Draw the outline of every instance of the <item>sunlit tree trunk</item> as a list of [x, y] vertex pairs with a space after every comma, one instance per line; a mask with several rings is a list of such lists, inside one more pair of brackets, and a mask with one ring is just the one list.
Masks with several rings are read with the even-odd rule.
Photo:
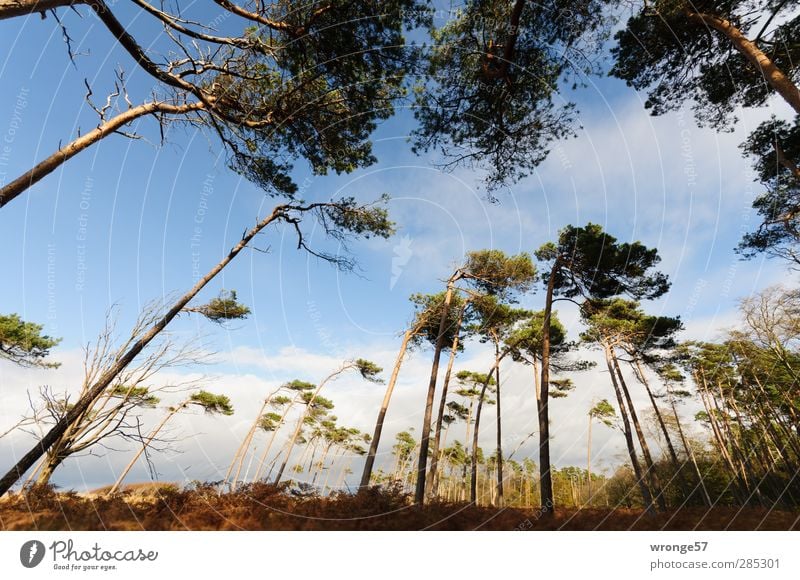
[[414, 502], [419, 505], [424, 505], [430, 433], [431, 427], [432, 412], [435, 396], [437, 378], [441, 353], [444, 347], [445, 331], [454, 289], [455, 282], [460, 278], [460, 273], [456, 273], [448, 281], [447, 288], [444, 299], [433, 359], [429, 384], [426, 399], [426, 404], [420, 438], [420, 448], [418, 460], [417, 475]]
[[685, 451], [693, 466], [695, 474], [698, 479], [698, 484], [702, 491], [702, 496], [704, 503], [707, 507], [711, 507], [713, 503], [704, 482], [704, 478], [699, 468], [694, 452], [690, 446], [685, 436], [677, 410], [674, 397], [668, 385], [666, 386], [669, 397], [671, 407], [676, 423], [678, 433]]
[[661, 511], [666, 511], [666, 505], [663, 493], [650, 451], [649, 446], [647, 442], [632, 400], [615, 353], [612, 348], [611, 353], [613, 364], [619, 380], [621, 388], [626, 400], [629, 413], [641, 447], [649, 480], [651, 484], [651, 491], [655, 494], [655, 498], [658, 506]]
[[436, 423], [434, 440], [431, 455], [431, 462], [430, 471], [427, 482], [428, 488], [427, 493], [430, 497], [437, 486], [438, 478], [438, 464], [440, 452], [440, 443], [443, 419], [445, 414], [448, 390], [451, 375], [459, 344], [460, 336], [460, 332], [464, 314], [468, 303], [465, 301], [459, 312], [453, 339], [450, 350], [450, 355], [443, 383]]
[[591, 460], [592, 438], [592, 415], [589, 414], [588, 432], [587, 453], [587, 479], [588, 497], [587, 502], [590, 506], [592, 496], [592, 492], [591, 471]]
[[231, 492], [235, 491], [243, 465], [249, 449], [258, 427], [259, 422], [270, 400], [269, 396], [263, 403], [254, 421], [245, 437], [239, 447], [229, 467], [225, 477], [224, 482], [228, 482], [232, 474], [234, 467], [238, 461], [238, 466], [230, 484], [230, 488]]
[[653, 500], [649, 487], [644, 478], [642, 472], [635, 450], [630, 422], [624, 399], [613, 365], [613, 355], [611, 347], [604, 343], [604, 349], [608, 371], [613, 385], [621, 417], [623, 422], [624, 434], [629, 455], [636, 479], [640, 489], [644, 503], [646, 513], [650, 514], [654, 514]]
[[733, 47], [739, 52], [763, 75], [764, 79], [794, 110], [796, 114], [800, 114], [800, 92], [797, 87], [792, 81], [772, 60], [768, 55], [759, 48], [757, 44], [746, 37], [743, 32], [727, 19], [715, 15], [695, 12], [686, 7], [684, 12], [691, 21], [711, 28], [719, 32], [726, 37]]
[[500, 363], [499, 365], [500, 353], [499, 342], [495, 342], [495, 352], [497, 363], [495, 366], [496, 394], [496, 444], [497, 466], [497, 486], [496, 505], [501, 508], [504, 506], [503, 471], [502, 438], [501, 405]]
[[415, 333], [415, 329], [409, 328], [404, 334], [400, 349], [379, 411], [369, 449], [365, 462], [360, 483], [360, 489], [369, 486], [380, 441], [385, 418], [398, 377], [402, 363], [408, 348], [409, 342]]

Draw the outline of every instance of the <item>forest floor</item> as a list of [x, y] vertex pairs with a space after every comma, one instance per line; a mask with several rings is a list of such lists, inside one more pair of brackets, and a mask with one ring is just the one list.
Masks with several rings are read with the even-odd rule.
[[25, 493], [11, 493], [0, 500], [0, 530], [383, 530], [749, 530], [800, 530], [800, 513], [752, 508], [719, 507], [713, 508], [691, 507], [647, 517], [640, 509], [590, 509], [558, 508], [552, 516], [543, 516], [538, 509], [476, 507], [465, 503], [431, 503], [422, 508], [413, 506], [408, 495], [378, 488], [372, 488], [358, 495], [340, 493], [329, 497], [300, 497], [272, 485], [254, 484], [233, 493], [220, 494], [211, 486], [181, 490], [173, 486], [139, 489], [134, 486], [113, 497], [104, 497], [102, 493], [80, 494], [73, 492], [57, 492], [49, 488], [29, 490]]

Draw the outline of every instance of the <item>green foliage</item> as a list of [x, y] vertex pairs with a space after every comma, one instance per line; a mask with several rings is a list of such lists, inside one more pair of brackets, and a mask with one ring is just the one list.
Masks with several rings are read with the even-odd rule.
[[531, 313], [527, 310], [514, 308], [507, 304], [500, 302], [494, 295], [485, 295], [474, 298], [472, 303], [476, 316], [475, 322], [470, 329], [480, 335], [482, 342], [490, 341], [499, 343], [513, 331], [516, 324], [529, 317]]
[[[733, 112], [740, 107], [758, 107], [764, 105], [775, 91], [765, 81], [763, 71], [749, 62], [732, 44], [728, 38], [697, 16], [704, 15], [724, 19], [747, 35], [752, 34], [756, 44], [790, 78], [796, 78], [800, 65], [800, 17], [794, 13], [794, 3], [769, 0], [657, 0], [643, 4], [616, 36], [617, 45], [612, 51], [615, 63], [611, 73], [638, 90], [650, 89], [645, 106], [657, 115], [680, 108], [686, 102], [692, 103], [700, 121], [719, 128], [727, 128], [733, 119]], [[765, 18], [769, 18], [769, 26], [762, 28]]]
[[589, 327], [581, 336], [586, 342], [600, 342], [604, 341], [621, 346], [630, 353], [643, 353], [651, 349], [671, 348], [675, 345], [674, 335], [683, 328], [679, 318], [646, 315], [640, 307], [638, 302], [617, 298], [601, 300], [587, 300], [581, 307], [582, 317]]
[[368, 205], [360, 204], [352, 197], [340, 198], [333, 203], [322, 207], [320, 212], [321, 224], [328, 234], [342, 242], [345, 238], [343, 232], [367, 238], [375, 236], [386, 239], [395, 233], [395, 224], [388, 218], [388, 211], [384, 206], [389, 200], [389, 196], [384, 194], [377, 202]]
[[282, 418], [281, 415], [274, 413], [264, 413], [259, 421], [259, 427], [263, 430], [267, 432], [271, 432], [276, 430], [279, 426]]
[[316, 385], [311, 383], [299, 380], [294, 380], [282, 385], [287, 389], [298, 392], [303, 391], [312, 391], [316, 389]]
[[328, 411], [333, 409], [335, 405], [331, 400], [321, 396], [317, 396], [315, 397], [313, 392], [304, 391], [301, 396], [303, 403], [310, 406], [310, 413], [314, 416], [318, 416], [326, 414]]
[[562, 398], [567, 397], [570, 392], [575, 389], [575, 383], [569, 378], [564, 378], [562, 379], [555, 379], [550, 381], [551, 390], [550, 391], [549, 396], [555, 398]]
[[218, 98], [216, 107], [220, 113], [214, 125], [230, 151], [230, 166], [268, 192], [293, 197], [299, 191], [291, 176], [293, 159], [300, 157], [307, 160], [315, 174], [346, 173], [375, 162], [369, 138], [377, 123], [393, 114], [394, 101], [404, 95], [403, 78], [413, 59], [403, 35], [405, 29], [417, 26], [425, 17], [416, 0], [390, 0], [378, 3], [368, 0], [342, 1], [327, 2], [324, 11], [314, 4], [278, 2], [270, 8], [271, 16], [285, 24], [284, 30], [265, 27], [251, 30], [250, 36], [264, 49], [238, 52], [206, 83], [208, 91]]
[[661, 272], [648, 273], [660, 260], [656, 249], [649, 249], [639, 242], [629, 243], [619, 243], [615, 237], [603, 231], [601, 226], [590, 223], [583, 227], [567, 226], [559, 232], [558, 244], [546, 243], [536, 253], [537, 258], [550, 266], [550, 272], [545, 273], [543, 281], [546, 285], [552, 275], [554, 279], [554, 294], [570, 298], [580, 296], [587, 298], [608, 298], [616, 295], [627, 294], [635, 298], [653, 298], [663, 295], [669, 288], [668, 278]]
[[609, 427], [613, 427], [613, 421], [616, 417], [616, 411], [609, 401], [606, 399], [602, 399], [591, 408], [588, 413], [591, 418], [598, 420]]
[[536, 268], [531, 259], [530, 255], [526, 253], [510, 256], [499, 250], [494, 249], [468, 252], [465, 263], [462, 269], [463, 277], [469, 280], [479, 292], [508, 300], [517, 292], [525, 292], [529, 290], [536, 277]]
[[792, 124], [772, 118], [757, 128], [741, 147], [752, 160], [759, 178], [766, 188], [752, 203], [762, 221], [756, 231], [745, 234], [737, 249], [747, 259], [760, 254], [786, 259], [796, 266], [800, 265], [800, 256], [797, 252], [797, 246], [800, 241], [800, 173], [796, 165], [800, 157], [800, 118], [796, 117]]
[[495, 385], [495, 380], [493, 376], [482, 373], [464, 370], [463, 370], [456, 373], [456, 378], [460, 384], [469, 386], [470, 390], [477, 390], [477, 387], [488, 382], [489, 385]]
[[[411, 344], [418, 345], [424, 342], [435, 345], [437, 341], [442, 313], [444, 306], [445, 292], [434, 294], [414, 294], [409, 298], [415, 309], [414, 320], [411, 325], [418, 330], [411, 340]], [[464, 299], [455, 292], [451, 298], [450, 305], [445, 324], [445, 329], [443, 349], [448, 351], [453, 342], [460, 312], [464, 306]], [[463, 341], [459, 341], [458, 352], [464, 351]]]
[[401, 431], [396, 436], [396, 442], [392, 449], [394, 455], [396, 455], [401, 462], [408, 460], [418, 444], [409, 431]]
[[211, 414], [219, 414], [229, 416], [235, 413], [228, 396], [215, 394], [202, 390], [191, 395], [189, 401], [193, 404], [202, 407], [205, 412]]
[[115, 385], [110, 391], [110, 396], [116, 398], [122, 399], [127, 402], [131, 402], [141, 407], [150, 408], [154, 408], [161, 400], [150, 392], [148, 387], [132, 387], [124, 385]]
[[359, 373], [364, 379], [374, 383], [383, 383], [384, 381], [377, 376], [384, 370], [372, 362], [364, 359], [359, 358], [355, 362], [355, 366]]
[[247, 318], [251, 312], [248, 307], [238, 302], [236, 292], [232, 290], [228, 292], [221, 290], [219, 296], [209, 301], [207, 304], [191, 309], [191, 311], [198, 312], [213, 322], [220, 323], [230, 320], [238, 320]]
[[484, 165], [490, 170], [486, 182], [492, 189], [526, 176], [547, 156], [549, 143], [570, 133], [574, 114], [573, 106], [556, 97], [560, 81], [574, 80], [577, 75], [594, 71], [596, 63], [589, 55], [596, 54], [606, 24], [602, 0], [557, 0], [549, 2], [488, 2], [475, 0], [463, 3], [443, 27], [431, 31], [433, 42], [428, 53], [422, 83], [417, 87], [415, 115], [421, 126], [415, 133], [415, 151], [438, 150], [444, 157], [446, 167]]
[[50, 353], [50, 349], [56, 346], [61, 340], [42, 334], [43, 325], [23, 321], [16, 313], [8, 315], [0, 315], [0, 359], [5, 359], [24, 367], [54, 368], [58, 367], [59, 363], [48, 362], [44, 360]]

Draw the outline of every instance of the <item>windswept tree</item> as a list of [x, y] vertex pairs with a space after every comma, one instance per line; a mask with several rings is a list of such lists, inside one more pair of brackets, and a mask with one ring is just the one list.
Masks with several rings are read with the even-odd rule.
[[[333, 0], [322, 4], [277, 0], [241, 5], [229, 0], [215, 0], [224, 26], [204, 26], [192, 8], [181, 1], [170, 6], [135, 0], [136, 12], [125, 19], [118, 18], [123, 11], [103, 0], [1, 0], [0, 20], [27, 15], [73, 11], [96, 18], [130, 57], [130, 63], [157, 83], [151, 95], [129, 94], [125, 76], [120, 73], [104, 104], [92, 104], [93, 88], [87, 84], [87, 100], [98, 116], [98, 126], [64, 143], [29, 170], [0, 189], [0, 208], [76, 155], [110, 135], [135, 136], [128, 127], [138, 119], [153, 118], [164, 135], [166, 126], [177, 123], [208, 131], [225, 148], [231, 168], [263, 187], [282, 195], [294, 196], [298, 189], [291, 176], [293, 160], [305, 159], [316, 174], [348, 172], [375, 161], [368, 138], [378, 122], [391, 116], [395, 101], [404, 94], [403, 77], [413, 61], [403, 33], [426, 19], [416, 0], [390, 0], [385, 2]], [[61, 26], [71, 55], [68, 25], [57, 16], [39, 25]], [[141, 21], [151, 26], [131, 26]]]
[[458, 297], [452, 298], [448, 311], [444, 312], [445, 295], [440, 293], [434, 295], [418, 294], [412, 295], [410, 299], [414, 306], [414, 315], [403, 335], [400, 348], [381, 405], [365, 462], [360, 483], [360, 489], [369, 486], [379, 445], [387, 411], [398, 379], [402, 363], [409, 348], [418, 346], [425, 342], [436, 344], [442, 312], [451, 319], [445, 326], [448, 335], [445, 340], [452, 334], [451, 342], [455, 344], [455, 351], [459, 348], [458, 338], [461, 325], [459, 317], [463, 317], [466, 304]]
[[294, 446], [307, 418], [311, 417], [314, 410], [319, 408], [314, 406], [320, 392], [325, 385], [348, 371], [357, 371], [362, 378], [373, 383], [379, 383], [384, 382], [377, 376], [384, 370], [368, 360], [358, 359], [347, 361], [321, 381], [314, 391], [305, 391], [304, 396], [306, 408], [298, 421], [295, 429], [288, 442], [284, 459], [274, 480], [275, 485], [280, 482], [293, 450]]
[[[496, 447], [495, 451], [497, 474], [497, 503], [502, 508], [504, 499], [503, 480], [502, 426], [501, 403], [501, 386], [500, 363], [512, 350], [503, 344], [513, 332], [515, 327], [523, 320], [531, 316], [530, 312], [526, 310], [512, 307], [500, 301], [492, 294], [487, 294], [475, 299], [475, 307], [477, 318], [475, 325], [477, 333], [483, 342], [488, 342], [492, 344], [495, 358], [493, 368], [495, 385], [496, 421]], [[476, 415], [475, 432], [474, 436], [477, 441], [480, 418], [481, 404]]]
[[540, 438], [539, 456], [540, 460], [541, 504], [545, 513], [551, 512], [554, 505], [552, 479], [550, 472], [549, 399], [551, 354], [550, 322], [554, 303], [560, 300], [566, 300], [581, 304], [577, 300], [609, 298], [618, 295], [628, 295], [634, 298], [655, 298], [665, 293], [669, 287], [667, 277], [659, 272], [648, 273], [660, 260], [656, 249], [649, 249], [639, 242], [618, 242], [616, 238], [604, 232], [601, 226], [590, 223], [583, 227], [568, 226], [560, 231], [557, 243], [545, 243], [536, 253], [536, 257], [545, 264], [546, 271], [541, 275], [546, 288], [544, 313], [542, 319], [541, 350], [541, 404], [538, 411]]
[[251, 445], [259, 428], [268, 431], [276, 429], [274, 422], [280, 420], [281, 416], [271, 412], [267, 412], [267, 408], [287, 404], [291, 399], [279, 393], [290, 390], [287, 384], [283, 384], [269, 394], [264, 400], [251, 426], [237, 450], [223, 480], [223, 484], [227, 484], [230, 479], [230, 490], [235, 491]]
[[[598, 344], [603, 350], [622, 419], [629, 454], [648, 512], [652, 509], [651, 501], [655, 500], [660, 510], [664, 511], [666, 507], [663, 490], [650, 449], [619, 362], [617, 350], [623, 348], [639, 332], [647, 332], [647, 323], [642, 323], [643, 313], [639, 310], [638, 303], [618, 298], [601, 300], [588, 300], [582, 306], [582, 317], [588, 328], [582, 334], [582, 339], [589, 344]], [[635, 450], [631, 428], [631, 421], [639, 442], [645, 464], [645, 470], [641, 467]]]
[[282, 385], [289, 393], [294, 393], [293, 397], [278, 396], [271, 401], [270, 405], [274, 410], [282, 409], [282, 413], [269, 412], [262, 415], [258, 427], [265, 432], [271, 434], [259, 460], [255, 474], [252, 481], [259, 481], [265, 467], [272, 446], [280, 429], [285, 423], [290, 412], [295, 405], [303, 402], [305, 396], [316, 389], [316, 385], [308, 382], [295, 379]]
[[171, 418], [189, 406], [199, 406], [206, 414], [218, 414], [228, 416], [232, 415], [234, 411], [229, 399], [227, 396], [208, 392], [203, 390], [194, 393], [177, 405], [170, 407], [164, 417], [151, 431], [143, 442], [141, 447], [118, 477], [107, 493], [111, 495], [118, 491], [125, 478], [141, 456], [153, 442]]
[[[97, 453], [98, 448], [107, 448], [116, 440], [142, 442], [140, 429], [141, 413], [156, 406], [163, 395], [192, 386], [197, 380], [190, 380], [178, 383], [159, 384], [158, 374], [171, 369], [204, 363], [208, 357], [197, 338], [179, 342], [167, 335], [152, 343], [137, 361], [116, 375], [108, 387], [86, 407], [47, 451], [29, 479], [35, 477], [38, 484], [48, 484], [55, 470], [68, 458], [84, 453]], [[84, 378], [76, 398], [80, 403], [90, 388], [140, 336], [141, 332], [159, 316], [159, 303], [151, 303], [143, 309], [128, 340], [118, 347], [113, 343], [117, 317], [113, 311], [108, 313], [105, 326], [92, 347], [85, 348], [83, 366]], [[34, 411], [34, 417], [39, 417], [39, 432], [62, 421], [76, 406], [73, 398], [77, 394], [68, 389], [60, 393], [51, 388], [40, 388], [42, 412]]]
[[575, 114], [573, 105], [558, 94], [559, 87], [582, 81], [581, 75], [598, 72], [600, 47], [608, 22], [604, 8], [606, 0], [593, 0], [537, 2], [522, 0], [511, 2], [493, 2], [470, 0], [459, 6], [443, 26], [431, 30], [432, 43], [423, 63], [423, 80], [418, 88], [415, 114], [421, 125], [415, 133], [417, 152], [433, 149], [442, 154], [444, 168], [460, 165], [487, 167], [487, 183], [491, 189], [510, 183], [530, 173], [546, 156], [552, 141], [570, 134]]
[[457, 282], [465, 282], [474, 292], [505, 298], [529, 289], [536, 275], [536, 270], [529, 255], [524, 253], [513, 256], [508, 256], [500, 250], [482, 250], [468, 253], [463, 264], [457, 268], [448, 279], [435, 343], [433, 360], [420, 439], [420, 448], [415, 495], [415, 503], [423, 505], [426, 489], [426, 479], [432, 411], [435, 395], [441, 353], [446, 345], [448, 314], [451, 310], [453, 296], [461, 290], [457, 286]]
[[25, 367], [52, 368], [58, 367], [58, 363], [51, 362], [46, 360], [50, 354], [50, 350], [56, 346], [61, 340], [41, 333], [44, 327], [38, 324], [22, 320], [16, 313], [9, 315], [0, 315], [0, 360], [7, 360], [17, 365]]
[[326, 234], [330, 237], [343, 241], [352, 236], [368, 237], [373, 236], [387, 237], [393, 233], [393, 227], [384, 208], [370, 204], [361, 206], [352, 197], [336, 201], [301, 204], [284, 204], [276, 206], [273, 211], [242, 236], [238, 243], [188, 291], [167, 308], [158, 311], [148, 320], [148, 324], [138, 328], [127, 343], [118, 350], [118, 355], [109, 367], [104, 370], [65, 414], [0, 480], [0, 495], [4, 494], [70, 428], [109, 387], [115, 380], [172, 321], [181, 314], [194, 298], [244, 249], [269, 225], [283, 222], [293, 228], [298, 238], [298, 247], [343, 268], [352, 267], [352, 259], [347, 256], [326, 254], [310, 247], [301, 224], [302, 218], [308, 214], [315, 216]]
[[687, 379], [670, 359], [654, 367], [664, 385], [677, 432], [686, 455], [692, 465], [694, 473], [697, 479], [697, 486], [702, 490], [702, 501], [705, 506], [711, 507], [713, 503], [704, 480], [695, 452], [686, 435], [677, 407], [679, 401], [690, 398], [693, 394], [684, 388], [677, 387]]

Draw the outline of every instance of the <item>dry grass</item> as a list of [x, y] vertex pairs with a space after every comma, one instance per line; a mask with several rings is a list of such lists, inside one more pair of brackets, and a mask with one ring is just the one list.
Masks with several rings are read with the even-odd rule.
[[552, 517], [540, 517], [538, 510], [511, 508], [501, 510], [464, 504], [433, 503], [421, 509], [412, 505], [407, 495], [391, 490], [372, 488], [358, 495], [340, 494], [330, 497], [299, 497], [287, 492], [286, 488], [263, 484], [254, 484], [234, 493], [218, 494], [213, 486], [202, 486], [183, 491], [171, 485], [134, 488], [110, 498], [97, 494], [58, 493], [49, 488], [33, 488], [24, 493], [14, 493], [0, 501], [0, 529], [7, 530], [424, 530], [629, 530], [800, 530], [800, 513], [757, 509], [716, 508], [712, 510], [691, 508], [652, 517], [643, 517], [640, 510], [558, 509]]

